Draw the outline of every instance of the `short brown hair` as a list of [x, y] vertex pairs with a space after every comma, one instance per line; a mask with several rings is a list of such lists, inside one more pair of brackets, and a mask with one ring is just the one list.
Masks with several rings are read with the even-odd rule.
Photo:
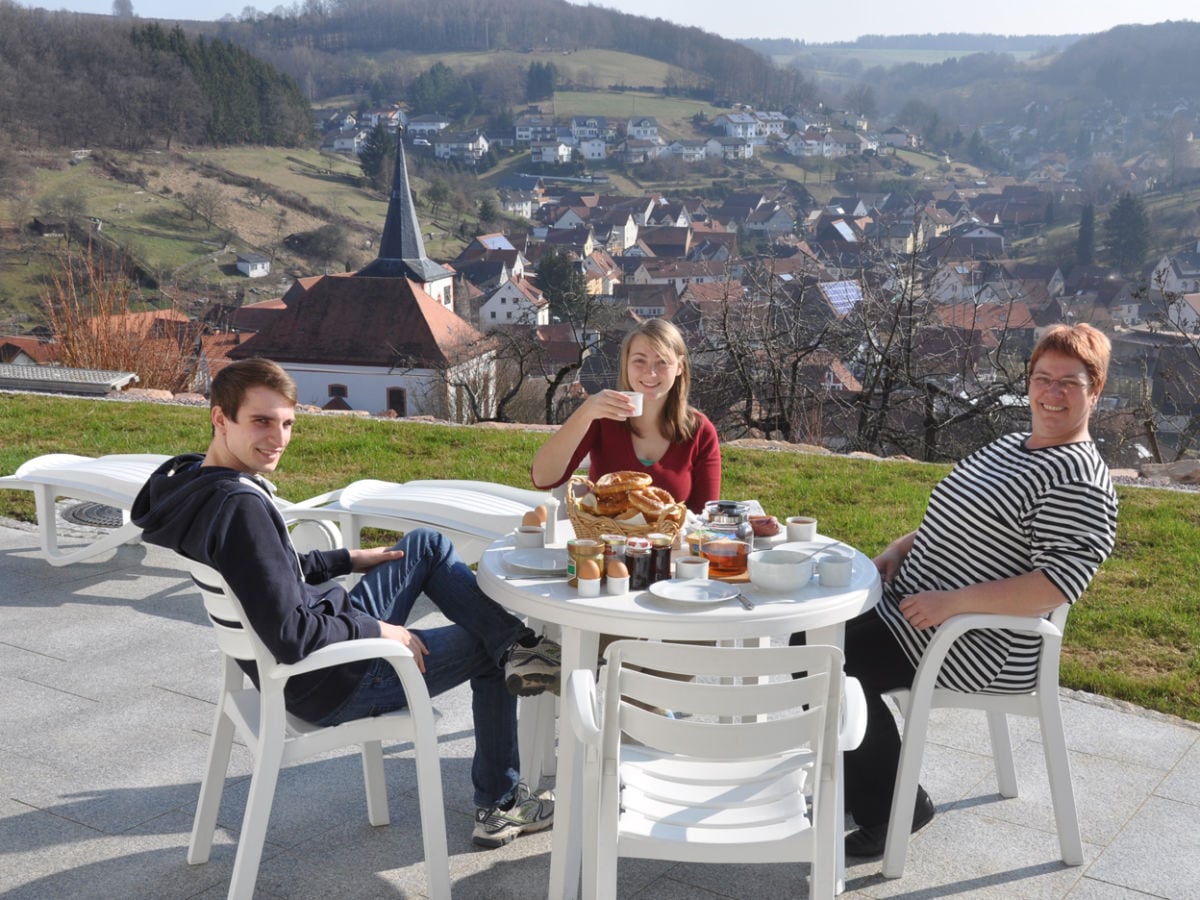
[[1108, 337], [1091, 325], [1081, 323], [1074, 325], [1060, 324], [1053, 326], [1045, 332], [1033, 350], [1029, 363], [1029, 371], [1032, 372], [1041, 356], [1047, 352], [1054, 352], [1076, 358], [1085, 365], [1092, 389], [1091, 393], [1099, 395], [1107, 379], [1107, 371], [1111, 354], [1111, 343]]
[[210, 407], [219, 407], [232, 421], [237, 422], [237, 414], [248, 390], [254, 387], [265, 387], [282, 395], [295, 405], [298, 399], [298, 391], [294, 381], [283, 368], [273, 361], [261, 357], [234, 361], [219, 371], [213, 380], [210, 392]]

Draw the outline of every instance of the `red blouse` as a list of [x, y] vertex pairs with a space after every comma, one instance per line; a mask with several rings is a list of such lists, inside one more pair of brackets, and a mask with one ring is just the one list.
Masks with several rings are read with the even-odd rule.
[[710, 420], [696, 411], [697, 431], [690, 441], [671, 443], [663, 457], [648, 467], [638, 459], [633, 447], [632, 436], [623, 423], [612, 419], [596, 419], [575, 451], [566, 470], [558, 481], [549, 485], [534, 485], [539, 489], [546, 490], [565, 483], [577, 469], [585, 456], [590, 456], [590, 477], [593, 481], [610, 472], [631, 470], [650, 473], [654, 486], [664, 489], [694, 512], [701, 513], [705, 503], [720, 498], [721, 480], [721, 455], [717, 432]]

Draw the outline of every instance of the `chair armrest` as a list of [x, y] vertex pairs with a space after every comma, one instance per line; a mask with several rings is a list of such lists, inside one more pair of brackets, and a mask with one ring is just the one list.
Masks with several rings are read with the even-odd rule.
[[413, 655], [407, 647], [397, 641], [386, 638], [362, 638], [353, 640], [337, 642], [318, 649], [303, 659], [293, 664], [278, 664], [265, 673], [274, 680], [286, 680], [290, 677], [334, 666], [370, 659], [382, 658], [415, 666]]
[[842, 718], [839, 729], [839, 748], [844, 751], [854, 750], [859, 747], [865, 735], [867, 724], [867, 712], [864, 692], [859, 679], [846, 676], [843, 697]]
[[561, 701], [563, 712], [572, 731], [580, 742], [592, 748], [599, 749], [601, 741], [601, 730], [599, 724], [596, 697], [596, 686], [594, 673], [588, 669], [577, 669], [569, 673]]
[[915, 676], [912, 690], [932, 689], [945, 658], [955, 640], [967, 631], [977, 629], [1008, 629], [1040, 635], [1044, 640], [1061, 641], [1063, 634], [1059, 626], [1045, 617], [1004, 615], [985, 613], [968, 613], [952, 616], [940, 625], [922, 657]]

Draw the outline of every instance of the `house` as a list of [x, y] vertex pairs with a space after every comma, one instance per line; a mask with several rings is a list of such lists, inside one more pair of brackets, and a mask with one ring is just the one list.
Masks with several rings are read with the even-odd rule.
[[256, 253], [249, 252], [237, 254], [236, 261], [237, 270], [246, 276], [251, 278], [264, 277], [270, 273], [271, 261], [269, 257]]
[[1164, 256], [1152, 270], [1151, 287], [1172, 294], [1200, 292], [1200, 241], [1194, 249]]
[[577, 147], [584, 160], [591, 161], [602, 161], [607, 158], [608, 152], [608, 144], [602, 137], [592, 137], [580, 139], [577, 144]]
[[532, 163], [557, 164], [564, 164], [571, 161], [573, 148], [569, 145], [559, 141], [533, 141], [530, 145], [530, 157]]
[[659, 137], [657, 120], [653, 117], [644, 116], [629, 119], [626, 124], [626, 138], [642, 141], [646, 141], [657, 144], [659, 141]]
[[516, 277], [509, 280], [492, 291], [483, 302], [479, 310], [479, 327], [485, 333], [499, 327], [516, 325], [535, 326], [549, 325], [549, 302], [536, 284], [524, 277]]
[[707, 141], [701, 139], [691, 140], [681, 140], [674, 140], [668, 147], [668, 151], [685, 163], [690, 164], [701, 162], [707, 158]]
[[715, 137], [707, 140], [705, 144], [706, 156], [710, 158], [728, 160], [737, 160], [754, 158], [754, 145], [751, 139], [743, 137]]
[[745, 112], [724, 113], [713, 120], [713, 127], [721, 130], [724, 136], [740, 138], [756, 138], [759, 134], [759, 120], [754, 114]]
[[52, 341], [34, 336], [0, 336], [0, 363], [10, 365], [46, 365], [57, 360], [59, 353], [59, 345]]
[[519, 117], [514, 124], [514, 137], [517, 143], [526, 143], [556, 141], [558, 136], [558, 127], [554, 117], [538, 114], [527, 114]]
[[581, 143], [586, 140], [593, 139], [605, 140], [611, 133], [607, 118], [602, 116], [576, 116], [571, 118], [570, 131], [574, 140]]
[[758, 134], [766, 136], [776, 135], [780, 136], [786, 133], [789, 123], [789, 118], [779, 111], [756, 111], [754, 115], [758, 124]]
[[641, 164], [657, 158], [663, 153], [667, 152], [666, 147], [660, 144], [655, 140], [629, 138], [617, 146], [614, 155], [618, 155], [627, 164]]
[[365, 142], [368, 135], [367, 131], [357, 128], [352, 128], [347, 130], [340, 131], [335, 137], [332, 144], [332, 149], [336, 152], [357, 155]]
[[658, 317], [672, 319], [680, 307], [678, 291], [670, 284], [633, 285], [629, 284], [618, 284], [613, 287], [613, 300], [615, 304], [642, 318]]
[[406, 136], [413, 140], [420, 138], [430, 140], [435, 136], [449, 127], [451, 123], [450, 118], [444, 115], [436, 114], [426, 114], [410, 118], [406, 130]]
[[482, 132], [476, 130], [471, 132], [455, 132], [445, 131], [438, 134], [432, 141], [435, 157], [439, 159], [468, 161], [474, 163], [482, 159], [488, 152], [489, 142]]
[[893, 125], [883, 131], [880, 136], [880, 145], [890, 147], [916, 150], [919, 146], [918, 136], [897, 125]]
[[500, 206], [506, 213], [526, 219], [531, 219], [538, 202], [534, 195], [526, 190], [498, 190]]

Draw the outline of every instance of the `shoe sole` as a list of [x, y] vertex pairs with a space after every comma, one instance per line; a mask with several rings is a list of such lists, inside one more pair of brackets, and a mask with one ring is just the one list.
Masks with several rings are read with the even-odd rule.
[[511, 842], [517, 837], [523, 834], [534, 833], [547, 829], [553, 825], [553, 819], [551, 819], [522, 826], [513, 826], [495, 835], [472, 835], [472, 841], [475, 845], [491, 849], [499, 848]]
[[509, 693], [516, 696], [525, 697], [535, 696], [549, 690], [554, 692], [558, 685], [558, 679], [554, 676], [531, 673], [510, 675], [506, 680], [506, 686]]

